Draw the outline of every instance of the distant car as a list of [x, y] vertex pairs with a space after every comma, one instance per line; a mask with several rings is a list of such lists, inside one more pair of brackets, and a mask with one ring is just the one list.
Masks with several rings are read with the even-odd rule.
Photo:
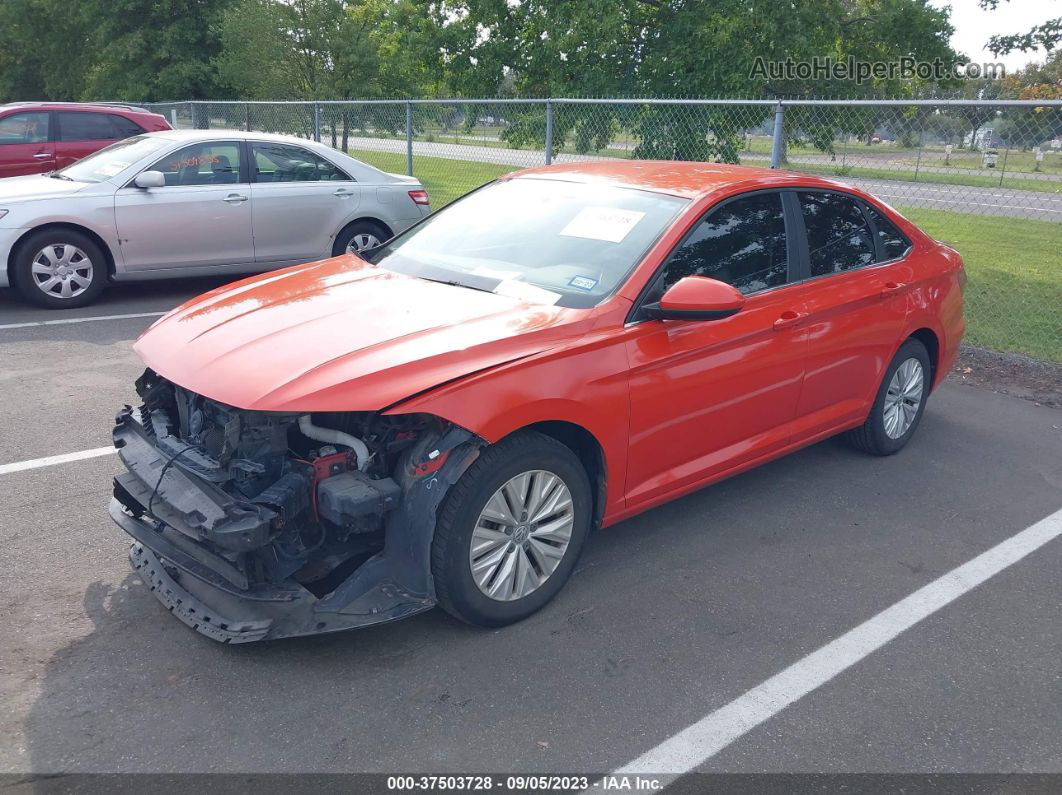
[[102, 104], [48, 103], [16, 103], [0, 106], [0, 178], [42, 173], [65, 167], [117, 141], [143, 133], [172, 129], [165, 117], [135, 106]]
[[257, 272], [375, 247], [429, 214], [428, 193], [415, 178], [386, 173], [319, 143], [291, 137], [234, 131], [168, 131], [131, 137], [54, 173], [0, 180], [0, 265], [0, 288], [12, 283], [27, 300], [49, 308], [79, 307], [94, 301], [109, 280], [119, 281]]
[[[949, 374], [963, 331], [964, 266], [959, 255], [871, 196], [835, 182], [795, 173], [712, 164], [621, 160], [557, 165], [513, 174], [468, 195], [364, 257], [340, 257], [246, 280], [192, 300], [156, 322], [134, 345], [148, 369], [135, 384], [143, 405], [120, 411], [113, 439], [126, 470], [115, 479], [111, 516], [133, 538], [132, 565], [172, 614], [208, 637], [231, 643], [355, 628], [412, 615], [438, 604], [461, 619], [490, 627], [513, 623], [547, 604], [572, 573], [588, 533], [843, 431], [856, 448], [879, 456], [898, 452], [914, 436], [931, 392]], [[643, 575], [632, 558], [631, 578]]]

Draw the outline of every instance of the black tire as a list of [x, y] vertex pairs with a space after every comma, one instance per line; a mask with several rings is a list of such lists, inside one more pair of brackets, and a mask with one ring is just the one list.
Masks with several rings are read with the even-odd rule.
[[[522, 620], [543, 607], [560, 591], [577, 563], [591, 523], [592, 501], [589, 479], [580, 461], [569, 448], [552, 438], [536, 432], [525, 431], [513, 435], [486, 449], [452, 488], [439, 511], [432, 549], [432, 571], [439, 605], [450, 614], [468, 623], [490, 627], [502, 626]], [[569, 489], [572, 499], [574, 521], [569, 542], [557, 567], [539, 586], [524, 597], [501, 602], [482, 592], [473, 577], [470, 560], [473, 529], [487, 501], [512, 478], [533, 470], [544, 470], [558, 476]]]
[[[99, 246], [86, 234], [73, 230], [58, 228], [32, 233], [20, 242], [14, 258], [13, 281], [16, 288], [27, 301], [48, 309], [64, 309], [84, 306], [94, 301], [105, 288], [108, 275], [107, 259]], [[39, 286], [32, 269], [34, 260], [40, 252], [51, 247], [58, 247], [51, 250], [65, 252], [68, 246], [79, 249], [91, 264], [91, 270], [77, 269], [76, 273], [66, 272], [65, 277], [59, 276], [53, 292], [47, 292]], [[80, 291], [75, 295], [63, 298], [59, 291], [64, 283], [68, 284], [71, 292]], [[89, 280], [87, 286], [75, 284], [74, 277]], [[74, 266], [85, 261], [77, 258], [69, 263]]]
[[392, 236], [380, 225], [371, 221], [359, 220], [345, 226], [336, 237], [332, 251], [332, 256], [339, 256], [345, 253], [352, 240], [360, 236], [367, 235], [376, 239], [380, 245]]
[[[932, 367], [926, 347], [918, 339], [910, 338], [902, 344], [886, 369], [875, 400], [868, 417], [862, 426], [847, 432], [846, 439], [855, 448], [866, 453], [881, 456], [892, 455], [904, 447], [916, 431], [924, 412], [932, 379]], [[890, 383], [901, 365], [912, 358], [917, 360], [922, 367], [923, 383], [921, 397], [911, 424], [903, 433], [895, 438], [890, 437], [886, 430], [885, 419], [885, 403]]]

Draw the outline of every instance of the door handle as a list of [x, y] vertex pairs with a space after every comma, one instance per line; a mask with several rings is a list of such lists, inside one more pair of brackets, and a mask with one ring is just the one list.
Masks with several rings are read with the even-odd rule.
[[906, 286], [904, 283], [894, 282], [887, 282], [882, 288], [880, 293], [881, 297], [888, 297], [896, 294]]
[[332, 194], [338, 197], [345, 198], [353, 195], [353, 192], [347, 189], [339, 188]]
[[50, 153], [39, 153], [32, 156], [35, 159], [46, 159], [52, 156]]
[[247, 197], [239, 194], [230, 194], [222, 200], [228, 203], [239, 203], [247, 201]]
[[791, 310], [788, 310], [783, 312], [779, 318], [774, 321], [773, 328], [776, 330], [782, 330], [796, 324], [806, 317], [806, 313], [799, 312]]

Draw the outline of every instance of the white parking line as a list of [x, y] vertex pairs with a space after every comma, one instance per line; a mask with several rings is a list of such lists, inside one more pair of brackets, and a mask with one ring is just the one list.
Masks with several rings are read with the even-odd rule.
[[0, 475], [76, 461], [98, 457], [117, 452], [113, 446], [108, 446], [52, 456], [0, 465]]
[[668, 739], [616, 771], [615, 775], [660, 774], [679, 775], [691, 771], [744, 735], [894, 639], [903, 632], [1062, 534], [1062, 513], [1061, 509], [949, 572], [829, 643]]
[[160, 311], [158, 312], [151, 312], [98, 316], [70, 318], [42, 321], [35, 321], [0, 325], [0, 330], [55, 325], [62, 325], [98, 321], [129, 319], [152, 317], [158, 317], [167, 313]]

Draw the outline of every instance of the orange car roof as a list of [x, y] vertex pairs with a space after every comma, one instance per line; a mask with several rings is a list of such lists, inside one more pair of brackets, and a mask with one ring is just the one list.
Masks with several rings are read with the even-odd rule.
[[589, 183], [596, 182], [658, 192], [693, 199], [731, 185], [741, 184], [747, 187], [777, 187], [792, 185], [852, 188], [841, 183], [782, 170], [703, 162], [676, 161], [626, 160], [615, 159], [566, 163], [523, 170], [510, 174], [509, 178], [545, 178]]

